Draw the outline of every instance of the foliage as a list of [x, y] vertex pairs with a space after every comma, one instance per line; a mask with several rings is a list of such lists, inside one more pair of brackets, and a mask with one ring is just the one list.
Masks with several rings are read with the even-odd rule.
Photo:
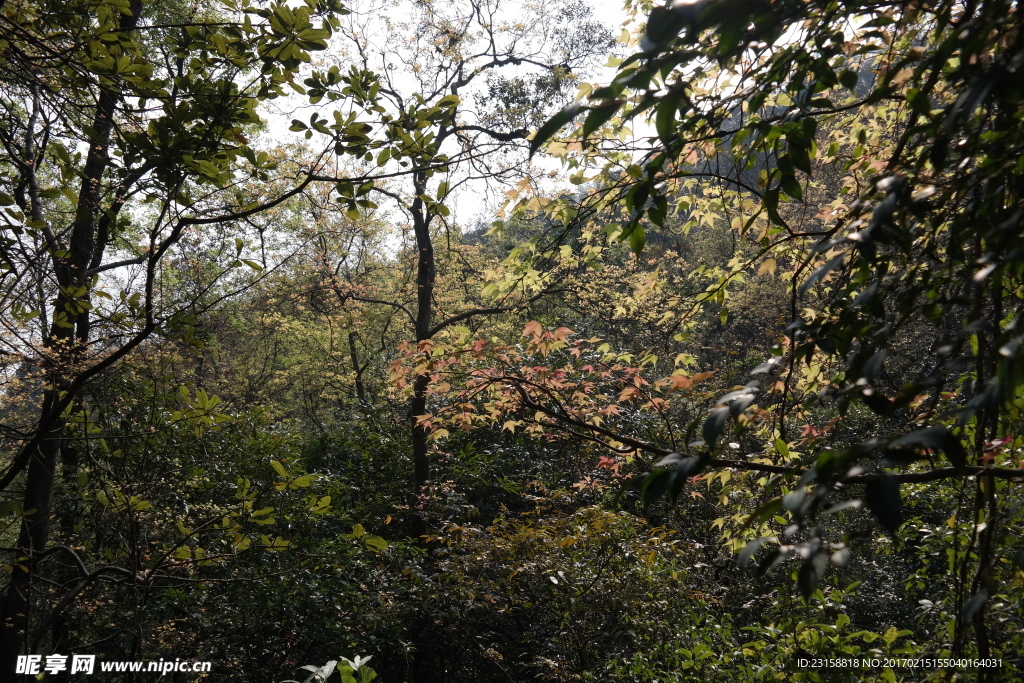
[[[212, 661], [218, 681], [740, 680], [862, 680], [864, 671], [798, 667], [800, 658], [1003, 657], [1003, 669], [878, 669], [885, 680], [1011, 679], [1022, 643], [1020, 290], [1020, 11], [1008, 2], [853, 3], [709, 0], [663, 7], [640, 1], [620, 39], [632, 53], [609, 84], [586, 83], [586, 67], [612, 47], [582, 3], [417, 2], [402, 11], [380, 4], [229, 2], [205, 8], [115, 1], [65, 5], [18, 3], [0, 5], [1, 322], [0, 535], [5, 574], [3, 654], [94, 651], [103, 661], [187, 657]], [[271, 99], [286, 112], [298, 145], [261, 120]], [[524, 164], [530, 151], [552, 153], [564, 166]]]
[[[720, 438], [733, 420], [737, 436], [758, 413], [753, 401], [773, 403], [768, 427], [752, 426], [780, 474], [767, 484], [783, 491], [747, 517], [740, 528], [768, 531], [740, 557], [744, 560], [765, 541], [778, 545], [761, 561], [761, 570], [790, 555], [801, 559], [797, 583], [811, 596], [830, 560], [842, 564], [846, 546], [864, 533], [827, 524], [830, 510], [864, 503], [887, 533], [896, 533], [903, 523], [903, 484], [973, 476], [974, 502], [956, 510], [978, 528], [952, 568], [959, 576], [953, 651], [964, 651], [969, 623], [979, 655], [994, 648], [984, 607], [1000, 582], [992, 568], [1016, 554], [1010, 541], [1019, 495], [1011, 482], [1022, 478], [1016, 455], [996, 445], [1018, 433], [1022, 367], [1017, 359], [1020, 282], [1020, 210], [1020, 90], [1008, 80], [1020, 59], [1020, 13], [1005, 2], [844, 5], [832, 3], [742, 3], [723, 0], [650, 8], [637, 53], [622, 62], [610, 85], [589, 91], [590, 104], [568, 107], [542, 127], [533, 143], [534, 149], [581, 113], [571, 145], [560, 147], [581, 170], [604, 154], [602, 203], [621, 202], [627, 215], [617, 236], [643, 252], [647, 230], [702, 205], [729, 214], [725, 201], [736, 207], [731, 227], [758, 249], [754, 258], [739, 268], [773, 272], [788, 261], [789, 317], [786, 337], [752, 374], [767, 376], [719, 397], [703, 427], [704, 449], [651, 476], [649, 490], [713, 466]], [[815, 439], [806, 455], [792, 459], [786, 434], [812, 416], [858, 421], [846, 438]], [[603, 147], [592, 137], [603, 126], [649, 123], [656, 129], [643, 155]], [[783, 537], [763, 526], [774, 517], [793, 530]], [[621, 177], [610, 170], [630, 164]]]
[[[310, 60], [310, 52], [324, 50], [345, 9], [336, 2], [314, 2], [294, 7], [279, 3], [228, 2], [204, 9], [113, 0], [109, 2], [5, 3], [0, 9], [0, 111], [2, 239], [0, 246], [0, 300], [4, 323], [0, 375], [6, 404], [0, 489], [11, 491], [16, 483], [24, 492], [11, 508], [20, 519], [8, 544], [10, 580], [1, 606], [4, 634], [0, 646], [3, 677], [11, 676], [15, 652], [43, 636], [29, 633], [33, 580], [48, 549], [58, 459], [66, 479], [76, 480], [81, 462], [69, 440], [79, 418], [100, 408], [89, 403], [90, 385], [157, 336], [199, 346], [204, 341], [195, 335], [196, 313], [209, 305], [207, 293], [217, 284], [245, 282], [232, 273], [237, 268], [263, 269], [264, 265], [246, 257], [245, 227], [325, 177], [318, 174], [323, 156], [291, 177], [264, 185], [279, 168], [267, 152], [255, 147], [249, 139], [261, 122], [257, 107], [284, 94]], [[213, 419], [214, 403], [205, 389], [181, 394], [188, 406], [171, 420]], [[106, 567], [91, 569], [79, 563], [84, 585], [65, 594], [43, 620], [45, 632], [79, 591], [108, 572]], [[348, 138], [331, 148], [338, 155], [364, 153], [362, 138]], [[114, 505], [141, 511], [134, 497], [111, 499]], [[352, 109], [346, 113], [350, 124], [358, 114]]]
[[[343, 658], [343, 662], [339, 668], [337, 660], [330, 660], [325, 665], [318, 667], [314, 665], [306, 665], [300, 668], [313, 672], [303, 683], [323, 682], [330, 678], [334, 671], [338, 671], [342, 683], [368, 683], [376, 677], [376, 673], [364, 663], [372, 657], [364, 657], [357, 656], [354, 661]], [[296, 681], [285, 681], [281, 683], [299, 683]], [[358, 681], [354, 674], [358, 672], [359, 676]]]

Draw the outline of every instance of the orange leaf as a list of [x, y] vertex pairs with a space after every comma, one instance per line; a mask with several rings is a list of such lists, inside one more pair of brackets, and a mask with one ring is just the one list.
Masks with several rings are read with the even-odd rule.
[[693, 380], [689, 377], [683, 374], [674, 374], [666, 378], [668, 384], [666, 388], [669, 391], [674, 391], [691, 388], [693, 384]]
[[627, 401], [631, 399], [636, 397], [639, 393], [636, 387], [625, 387], [620, 393], [618, 399], [621, 402]]

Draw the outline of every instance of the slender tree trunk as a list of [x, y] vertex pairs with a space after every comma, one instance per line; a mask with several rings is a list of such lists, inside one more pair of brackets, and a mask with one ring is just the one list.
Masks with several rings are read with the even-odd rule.
[[[420, 196], [426, 191], [426, 172], [417, 172], [414, 177], [415, 198], [411, 206], [417, 251], [417, 307], [415, 325], [416, 343], [429, 339], [432, 317], [433, 293], [436, 273], [435, 260], [430, 230], [430, 217]], [[425, 375], [417, 375], [413, 382], [413, 396], [409, 405], [412, 449], [414, 469], [413, 482], [414, 493], [417, 497], [422, 493], [430, 478], [430, 465], [428, 457], [428, 430], [417, 424], [416, 416], [426, 414], [426, 399], [429, 377]], [[419, 537], [425, 534], [427, 525], [425, 516], [414, 512], [410, 522], [412, 535]]]
[[362, 377], [363, 372], [365, 368], [360, 366], [356, 342], [356, 332], [350, 330], [348, 337], [351, 361], [355, 375], [355, 388], [358, 401], [363, 407], [368, 405], [366, 393]]
[[[416, 343], [429, 340], [433, 316], [433, 296], [436, 272], [435, 258], [430, 230], [431, 215], [420, 197], [426, 192], [427, 177], [425, 171], [414, 174], [415, 198], [411, 206], [417, 251], [417, 305], [415, 325]], [[427, 391], [429, 384], [429, 375], [417, 375], [413, 381], [413, 396], [410, 401], [409, 410], [414, 471], [413, 476], [413, 490], [415, 501], [409, 523], [410, 535], [420, 540], [428, 533], [429, 523], [426, 510], [417, 508], [430, 479], [430, 464], [428, 454], [428, 430], [417, 424], [416, 417], [427, 413]], [[415, 650], [411, 680], [415, 683], [434, 683], [441, 680], [443, 667], [435, 635], [432, 612], [424, 605], [414, 627], [414, 644]], [[429, 555], [425, 562], [430, 563]]]
[[15, 665], [17, 654], [25, 654], [22, 649], [29, 638], [32, 580], [35, 573], [38, 554], [45, 549], [49, 536], [49, 524], [53, 487], [60, 442], [64, 427], [63, 419], [52, 420], [51, 412], [59, 400], [56, 390], [50, 389], [45, 392], [43, 400], [42, 420], [53, 423], [31, 457], [28, 468], [23, 501], [25, 511], [17, 545], [19, 549], [11, 572], [9, 585], [0, 607], [0, 683], [16, 681]]
[[[51, 256], [59, 290], [45, 346], [52, 355], [38, 425], [45, 432], [27, 445], [29, 457], [23, 499], [23, 519], [18, 541], [18, 561], [14, 562], [7, 591], [0, 603], [0, 683], [16, 682], [15, 661], [29, 639], [32, 579], [37, 570], [37, 555], [44, 551], [48, 542], [55, 472], [66, 425], [61, 406], [78, 370], [77, 365], [88, 341], [90, 326], [87, 303], [90, 286], [88, 271], [102, 260], [103, 239], [99, 229], [102, 215], [103, 179], [110, 162], [109, 148], [116, 109], [123, 96], [117, 87], [104, 87], [100, 90], [92, 125], [92, 137], [83, 167], [77, 206], [65, 253], [55, 252]], [[22, 173], [28, 187], [33, 218], [45, 222], [38, 180], [35, 174], [36, 160], [32, 142], [36, 115], [35, 111], [29, 125]], [[119, 29], [127, 33], [136, 29], [143, 6], [141, 0], [132, 0], [129, 11], [121, 17]]]

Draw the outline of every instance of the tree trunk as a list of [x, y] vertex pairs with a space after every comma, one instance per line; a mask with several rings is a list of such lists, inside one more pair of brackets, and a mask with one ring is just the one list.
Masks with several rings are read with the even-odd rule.
[[[431, 215], [420, 197], [426, 192], [427, 174], [421, 171], [414, 175], [415, 199], [410, 207], [417, 250], [417, 306], [415, 324], [416, 343], [429, 340], [433, 314], [433, 295], [436, 272], [435, 258], [430, 230]], [[415, 498], [409, 521], [410, 536], [422, 540], [429, 531], [428, 511], [420, 508], [430, 477], [428, 430], [417, 424], [417, 416], [427, 414], [427, 391], [429, 384], [429, 375], [417, 375], [413, 381], [413, 395], [409, 407], [413, 463], [413, 494]], [[423, 605], [421, 614], [416, 622], [413, 638], [415, 650], [411, 680], [415, 683], [435, 683], [441, 680], [441, 660], [436, 642], [432, 613], [427, 605]], [[431, 561], [429, 555], [423, 560], [428, 567]]]
[[[23, 519], [18, 541], [18, 561], [14, 562], [7, 591], [0, 605], [0, 683], [14, 682], [19, 677], [15, 672], [16, 658], [29, 640], [32, 579], [37, 569], [37, 555], [44, 551], [49, 540], [49, 530], [56, 466], [66, 425], [62, 406], [78, 372], [77, 367], [88, 341], [90, 325], [87, 303], [90, 286], [89, 269], [101, 261], [105, 240], [100, 231], [104, 177], [110, 162], [109, 146], [117, 107], [123, 95], [116, 87], [103, 87], [100, 91], [92, 124], [92, 136], [84, 165], [75, 216], [65, 253], [54, 252], [51, 256], [59, 290], [45, 346], [54, 357], [47, 372], [48, 389], [44, 393], [37, 427], [43, 432], [26, 444], [28, 462], [23, 501]], [[25, 182], [28, 187], [33, 219], [44, 220], [31, 140], [34, 135], [34, 122], [30, 121], [26, 158], [21, 166]], [[143, 6], [141, 0], [132, 0], [128, 13], [121, 15], [119, 29], [127, 33], [136, 29]]]
[[9, 586], [0, 606], [0, 683], [8, 683], [16, 680], [15, 663], [18, 654], [29, 654], [22, 651], [29, 638], [32, 578], [36, 571], [37, 555], [45, 549], [49, 536], [49, 522], [56, 465], [64, 423], [62, 419], [52, 420], [50, 413], [58, 402], [57, 392], [51, 389], [45, 392], [42, 411], [43, 421], [53, 423], [32, 454], [29, 462], [23, 501], [25, 511], [17, 545], [19, 549], [13, 565]]
[[[433, 292], [436, 272], [433, 247], [429, 227], [431, 218], [420, 196], [424, 194], [427, 180], [426, 173], [421, 171], [414, 175], [415, 198], [411, 206], [417, 250], [417, 307], [415, 323], [416, 343], [429, 339], [432, 317]], [[426, 414], [426, 399], [429, 377], [425, 375], [417, 375], [413, 382], [413, 396], [410, 402], [409, 411], [414, 470], [413, 475], [413, 490], [418, 502], [430, 478], [430, 465], [428, 457], [428, 430], [417, 424], [417, 416]], [[414, 509], [410, 519], [410, 532], [416, 538], [423, 536], [427, 530], [427, 521], [424, 513]]]
[[368, 405], [367, 397], [362, 377], [365, 367], [360, 366], [357, 349], [356, 342], [357, 335], [355, 331], [350, 331], [348, 337], [351, 361], [355, 375], [355, 388], [358, 401], [364, 407]]

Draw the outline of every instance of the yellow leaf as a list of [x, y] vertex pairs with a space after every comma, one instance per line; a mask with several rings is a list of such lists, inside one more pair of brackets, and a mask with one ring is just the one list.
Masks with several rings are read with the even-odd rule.
[[766, 272], [774, 276], [776, 271], [777, 264], [775, 259], [766, 259], [757, 270], [758, 275], [764, 275]]
[[893, 78], [891, 84], [897, 86], [907, 82], [913, 77], [914, 69], [907, 68], [899, 71]]

